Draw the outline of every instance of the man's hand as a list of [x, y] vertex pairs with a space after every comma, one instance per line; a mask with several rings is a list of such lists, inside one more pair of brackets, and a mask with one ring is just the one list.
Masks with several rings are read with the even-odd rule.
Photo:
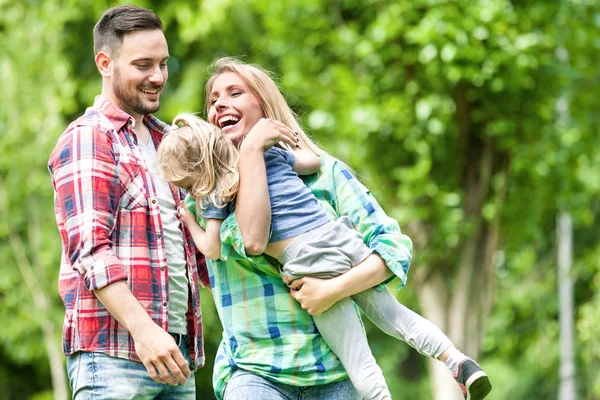
[[335, 303], [341, 299], [335, 279], [322, 279], [311, 277], [303, 277], [293, 281], [290, 286], [292, 295], [310, 315], [320, 315], [332, 307]]
[[98, 298], [114, 318], [130, 332], [135, 344], [135, 350], [154, 381], [161, 383], [168, 383], [172, 385], [185, 384], [191, 373], [187, 362], [178, 348], [173, 337], [154, 322], [132, 293], [125, 281], [117, 281], [94, 292]]
[[168, 383], [174, 386], [180, 384], [184, 385], [191, 376], [191, 372], [188, 363], [179, 349], [172, 336], [166, 332], [156, 324], [150, 323], [142, 330], [134, 335], [135, 348], [138, 355], [154, 381], [161, 383]]

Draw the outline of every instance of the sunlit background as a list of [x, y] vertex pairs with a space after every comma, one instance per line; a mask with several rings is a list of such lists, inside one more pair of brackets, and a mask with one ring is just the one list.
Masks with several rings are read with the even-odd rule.
[[[600, 120], [600, 8], [597, 1], [419, 0], [406, 1], [350, 0], [220, 0], [198, 1], [132, 1], [153, 10], [163, 19], [170, 47], [169, 80], [157, 116], [168, 122], [177, 112], [202, 110], [206, 67], [216, 56], [233, 55], [271, 70], [310, 134], [326, 149], [348, 163], [415, 244], [415, 252], [407, 287], [397, 292], [398, 299], [438, 324], [468, 355], [479, 359], [495, 386], [489, 399], [600, 399]], [[0, 399], [64, 399], [69, 396], [60, 344], [63, 307], [56, 290], [61, 247], [53, 212], [53, 194], [46, 163], [55, 142], [70, 121], [82, 114], [100, 91], [100, 77], [93, 62], [92, 29], [104, 10], [118, 3], [98, 0], [0, 0], [0, 262]], [[365, 322], [370, 343], [396, 400], [456, 400], [448, 389], [449, 373], [402, 343], [389, 338]], [[222, 331], [209, 293], [203, 290], [202, 307], [205, 318], [207, 366], [196, 374], [199, 399], [212, 399], [211, 369]]]

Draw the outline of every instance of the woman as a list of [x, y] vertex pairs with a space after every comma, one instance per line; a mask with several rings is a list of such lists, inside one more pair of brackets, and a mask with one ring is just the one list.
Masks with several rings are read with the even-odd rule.
[[[313, 314], [318, 314], [336, 302], [329, 314], [340, 313], [339, 324], [355, 314], [353, 304], [347, 297], [384, 281], [393, 271], [404, 283], [411, 255], [411, 241], [400, 233], [397, 223], [387, 217], [369, 193], [344, 166], [314, 145], [303, 132], [292, 112], [274, 83], [263, 70], [232, 59], [220, 59], [215, 64], [215, 72], [208, 82], [206, 89], [209, 121], [220, 128], [235, 143], [240, 143], [240, 186], [236, 201], [235, 216], [227, 219], [221, 232], [226, 251], [222, 255], [223, 260], [210, 263], [211, 284], [225, 332], [215, 371], [215, 388], [219, 398], [224, 390], [226, 399], [269, 398], [299, 397], [297, 392], [309, 386], [315, 398], [356, 398], [357, 394], [349, 386], [339, 362], [323, 342], [312, 323], [290, 298], [284, 284], [279, 280], [279, 265], [267, 256], [251, 256], [264, 252], [268, 242], [271, 213], [265, 173], [264, 151], [278, 141], [290, 143], [290, 139], [300, 140], [301, 147], [308, 148], [321, 156], [322, 165], [319, 171], [306, 179], [306, 183], [334, 219], [343, 215], [349, 219], [375, 253], [345, 275], [326, 281], [303, 278], [294, 280], [292, 287], [300, 290], [293, 295], [308, 308], [312, 306], [306, 302], [319, 286], [325, 295]], [[369, 378], [354, 381], [367, 386], [360, 389], [368, 398], [381, 399], [390, 397], [382, 375], [378, 383]], [[436, 351], [423, 354], [442, 358], [462, 356], [443, 335], [443, 340], [436, 339]], [[416, 331], [416, 340], [428, 340], [433, 334]], [[387, 328], [388, 333], [406, 340], [406, 331], [399, 334]], [[388, 316], [379, 311], [371, 314], [380, 315], [380, 323]], [[426, 326], [438, 331], [433, 325], [417, 316]], [[409, 319], [410, 315], [398, 314], [396, 319]], [[381, 375], [374, 364], [371, 375]], [[327, 340], [330, 344], [337, 338], [330, 336]], [[351, 326], [360, 329], [359, 320]], [[371, 306], [366, 300], [360, 307]], [[448, 350], [444, 357], [440, 357], [444, 349]], [[348, 343], [359, 343], [356, 338]]]

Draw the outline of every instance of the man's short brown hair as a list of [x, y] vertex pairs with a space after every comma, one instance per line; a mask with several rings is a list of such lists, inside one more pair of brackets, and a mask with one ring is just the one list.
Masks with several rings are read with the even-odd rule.
[[117, 57], [125, 34], [143, 30], [162, 30], [162, 23], [159, 17], [155, 13], [150, 10], [133, 5], [122, 5], [107, 10], [95, 26], [93, 31], [94, 53], [96, 55], [101, 51], [105, 51], [113, 57]]

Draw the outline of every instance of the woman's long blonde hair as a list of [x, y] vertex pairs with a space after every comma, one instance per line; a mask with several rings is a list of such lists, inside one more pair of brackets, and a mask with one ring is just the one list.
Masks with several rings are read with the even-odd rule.
[[169, 134], [164, 137], [158, 149], [158, 167], [167, 180], [180, 188], [183, 180], [188, 180], [192, 182], [191, 187], [182, 187], [196, 198], [197, 207], [201, 207], [204, 201], [197, 201], [203, 198], [220, 207], [233, 200], [239, 188], [239, 174], [237, 168], [239, 156], [238, 150], [219, 128], [190, 113], [183, 113], [176, 116], [173, 122], [173, 128]]
[[244, 82], [257, 98], [264, 114], [266, 118], [276, 120], [282, 123], [298, 134], [300, 139], [300, 147], [311, 150], [315, 154], [320, 155], [326, 152], [321, 149], [307, 136], [298, 120], [297, 116], [289, 106], [277, 85], [271, 77], [268, 71], [259, 66], [245, 63], [233, 57], [223, 57], [213, 61], [209, 67], [210, 76], [206, 84], [205, 91], [205, 101], [207, 114], [210, 109], [210, 94], [215, 80], [223, 73], [230, 72], [237, 74]]

